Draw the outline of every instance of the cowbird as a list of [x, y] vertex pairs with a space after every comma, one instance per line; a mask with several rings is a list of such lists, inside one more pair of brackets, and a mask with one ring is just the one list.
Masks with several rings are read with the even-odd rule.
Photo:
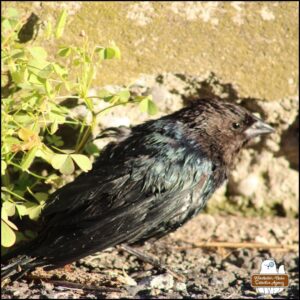
[[[14, 256], [14, 261], [2, 268], [2, 275], [6, 277], [12, 275], [19, 277], [38, 266], [44, 266], [46, 270], [62, 266], [98, 251], [124, 243], [130, 245], [143, 242], [151, 238], [157, 239], [178, 228], [199, 213], [215, 190], [226, 180], [231, 165], [240, 149], [251, 139], [259, 135], [273, 132], [273, 128], [239, 105], [214, 98], [194, 100], [189, 106], [156, 120], [151, 120], [127, 130], [120, 129], [110, 130], [112, 135], [119, 135], [119, 139], [108, 144], [89, 172], [83, 173], [72, 182], [57, 190], [50, 198], [41, 215], [42, 228], [35, 239], [6, 257], [6, 261]], [[103, 136], [110, 135], [105, 132]]]

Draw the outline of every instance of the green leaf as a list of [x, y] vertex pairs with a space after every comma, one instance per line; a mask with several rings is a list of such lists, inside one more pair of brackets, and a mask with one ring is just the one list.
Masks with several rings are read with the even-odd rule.
[[66, 22], [67, 16], [67, 11], [64, 9], [61, 13], [59, 17], [56, 25], [55, 36], [56, 38], [60, 38], [62, 36]]
[[64, 163], [68, 155], [64, 154], [54, 154], [51, 161], [51, 164], [54, 169], [60, 169], [61, 167]]
[[55, 145], [56, 147], [60, 147], [64, 145], [64, 143], [61, 137], [62, 136], [51, 135], [53, 136], [46, 136], [47, 141], [51, 144]]
[[128, 101], [130, 97], [130, 93], [129, 90], [124, 90], [117, 93], [117, 94], [119, 97], [119, 101], [123, 103], [129, 102]]
[[58, 129], [58, 123], [56, 119], [51, 125], [50, 130], [50, 134], [53, 135]]
[[111, 59], [115, 58], [120, 59], [121, 55], [120, 49], [117, 46], [113, 45], [113, 46], [105, 48], [101, 47], [97, 47], [96, 50], [97, 53], [99, 53], [100, 59], [104, 60], [105, 59]]
[[22, 83], [25, 83], [27, 81], [28, 75], [28, 69], [26, 68], [22, 68], [24, 69], [20, 69], [14, 72], [11, 72], [11, 76], [14, 82], [18, 85]]
[[13, 58], [19, 58], [24, 57], [24, 50], [22, 49], [15, 49], [11, 51], [10, 50], [9, 55]]
[[21, 195], [19, 192], [18, 194], [23, 197], [26, 190], [27, 187], [33, 185], [35, 181], [32, 176], [25, 172], [22, 172], [22, 173], [18, 179], [18, 180], [14, 189], [14, 192], [20, 190], [21, 190]]
[[8, 217], [7, 213], [5, 209], [1, 208], [1, 219], [6, 222], [7, 225], [16, 230], [18, 230], [18, 229], [15, 224], [11, 222], [8, 218]]
[[20, 113], [16, 113], [13, 118], [14, 118], [14, 119], [17, 123], [21, 123], [24, 127], [25, 126], [29, 124], [33, 123], [33, 121], [32, 117], [25, 113], [19, 112]]
[[97, 96], [100, 98], [105, 99], [103, 98], [111, 97], [113, 94], [112, 93], [108, 91], [103, 89], [103, 90], [98, 91]]
[[12, 151], [12, 149], [18, 145], [22, 144], [20, 143], [22, 142], [18, 139], [13, 137], [6, 137], [5, 140], [5, 144], [3, 145], [4, 149], [2, 150], [7, 150]]
[[157, 107], [153, 101], [150, 99], [153, 97], [147, 97], [141, 101], [139, 105], [142, 112], [145, 112], [149, 114], [149, 115], [153, 115], [157, 113], [158, 111]]
[[17, 71], [17, 66], [12, 59], [11, 61], [10, 59], [8, 66], [10, 72], [12, 73], [16, 71]]
[[111, 48], [105, 48], [103, 54], [103, 59], [113, 59], [115, 55], [115, 51]]
[[47, 52], [44, 48], [40, 47], [29, 47], [28, 49], [30, 53], [35, 59], [43, 61], [46, 60], [47, 56]]
[[92, 155], [97, 156], [99, 153], [99, 148], [92, 142], [90, 142], [86, 144], [84, 148], [85, 152], [89, 154], [90, 155]]
[[4, 220], [1, 220], [1, 245], [4, 247], [11, 247], [16, 241], [16, 236], [14, 231], [8, 225]]
[[[28, 80], [29, 84], [30, 82], [30, 87], [29, 89], [33, 90], [38, 91], [40, 92], [42, 88], [44, 83], [43, 84], [44, 80], [43, 79], [39, 77], [34, 74], [30, 74]], [[25, 84], [19, 84], [18, 86], [22, 88], [22, 89], [26, 89], [27, 88], [23, 85]]]
[[[1, 219], [2, 219], [6, 221], [8, 220], [8, 216], [6, 210], [2, 208], [1, 209]], [[1, 190], [5, 190], [3, 188], [3, 186]]]
[[80, 168], [82, 170], [86, 172], [92, 169], [92, 164], [90, 160], [87, 156], [79, 154], [71, 154], [72, 159], [73, 159]]
[[22, 83], [22, 74], [20, 72], [16, 71], [15, 72], [11, 72], [11, 75], [13, 82], [17, 84]]
[[51, 161], [51, 165], [56, 169], [60, 169], [58, 170], [63, 174], [68, 175], [73, 173], [75, 168], [74, 165], [74, 164], [69, 154], [54, 154], [54, 155]]
[[21, 167], [23, 171], [28, 170], [31, 165], [33, 161], [36, 156], [36, 151], [37, 153], [38, 147], [36, 146], [34, 147], [26, 153], [26, 154], [22, 160], [21, 165]]
[[52, 72], [52, 66], [48, 61], [40, 60], [35, 60], [33, 59], [28, 62], [28, 70], [33, 74], [43, 79], [47, 79]]
[[53, 146], [53, 148], [62, 153], [64, 153], [64, 155], [68, 154], [66, 155], [72, 154], [76, 151], [75, 150], [65, 149], [60, 149], [56, 147]]
[[30, 219], [35, 220], [37, 220], [39, 217], [42, 209], [44, 205], [44, 202], [43, 204], [39, 204], [31, 202], [28, 202], [24, 204], [26, 208]]
[[65, 122], [66, 117], [56, 112], [50, 111], [48, 115], [49, 121], [54, 122], [58, 122], [56, 123], [61, 124]]
[[[9, 19], [9, 21], [13, 29], [17, 29], [17, 26], [19, 22], [19, 20], [14, 18], [10, 18], [12, 19]], [[15, 33], [18, 31], [13, 32]], [[17, 35], [15, 34], [14, 34], [15, 36]]]
[[64, 163], [61, 167], [60, 169], [59, 169], [62, 174], [69, 175], [73, 173], [75, 168], [73, 161], [70, 156], [69, 154], [67, 157], [67, 158]]
[[5, 161], [1, 160], [1, 175], [5, 175], [6, 169], [7, 169], [7, 165]]
[[120, 47], [118, 47], [115, 45], [111, 46], [110, 49], [112, 49], [114, 52], [114, 58], [119, 59], [121, 58], [121, 52], [119, 48]]
[[75, 58], [72, 63], [73, 63], [74, 66], [78, 66], [81, 65], [81, 60], [79, 58]]
[[52, 66], [56, 74], [58, 74], [61, 78], [65, 79], [68, 74], [67, 70], [62, 67], [59, 65], [55, 63], [52, 63]]
[[52, 164], [52, 160], [54, 155], [55, 155], [51, 149], [49, 148], [44, 144], [42, 144], [41, 148], [36, 152], [36, 156], [39, 157], [40, 157], [46, 161], [50, 164]]
[[38, 193], [34, 193], [33, 195], [36, 200], [41, 204], [42, 204], [48, 199], [48, 195], [47, 193], [37, 192]]
[[4, 186], [2, 186], [2, 190], [1, 195], [2, 201], [5, 201], [3, 202], [7, 201], [11, 201], [11, 195], [7, 193], [5, 193], [5, 189], [6, 190]]
[[45, 68], [49, 65], [49, 62], [45, 60], [38, 60], [32, 59], [28, 61], [28, 67], [32, 73], [36, 74]]
[[59, 84], [55, 85], [54, 89], [57, 94], [59, 93], [63, 85], [63, 83], [57, 83]]
[[27, 209], [24, 205], [18, 204], [17, 203], [16, 208], [18, 213], [20, 217], [27, 215], [28, 215], [28, 213]]
[[66, 57], [69, 56], [70, 52], [71, 54], [71, 48], [69, 47], [64, 47], [60, 49], [59, 50], [57, 54], [62, 57]]
[[1, 22], [3, 33], [11, 30], [12, 28], [12, 27], [8, 19], [5, 19]]
[[11, 19], [15, 19], [19, 18], [19, 14], [18, 10], [17, 10], [14, 8], [8, 8], [6, 12], [6, 16]]
[[49, 97], [51, 98], [52, 96], [52, 88], [50, 83], [49, 80], [46, 80], [45, 83], [45, 89], [48, 96]]
[[91, 59], [89, 55], [88, 54], [83, 52], [81, 56], [82, 56], [84, 62], [88, 64], [87, 65], [91, 63]]
[[6, 202], [3, 203], [2, 208], [6, 212], [7, 216], [14, 216], [15, 214], [15, 204], [11, 202], [6, 201]]

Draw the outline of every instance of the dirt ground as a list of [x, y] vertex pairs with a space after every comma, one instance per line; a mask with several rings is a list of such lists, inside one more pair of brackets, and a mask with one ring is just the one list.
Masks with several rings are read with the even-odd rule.
[[[283, 299], [299, 298], [299, 281], [298, 220], [285, 218], [247, 218], [235, 216], [214, 216], [203, 214], [194, 219], [177, 231], [154, 243], [148, 243], [138, 249], [149, 255], [159, 258], [161, 262], [169, 267], [172, 271], [165, 271], [142, 261], [122, 249], [109, 249], [103, 252], [90, 256], [64, 268], [46, 272], [40, 269], [23, 279], [9, 284], [2, 288], [2, 297], [6, 299], [18, 298], [45, 299], [75, 299], [86, 298], [90, 299], [109, 298], [161, 299], [174, 298], [192, 298], [196, 299], [209, 298], [239, 298], [246, 299], [259, 298], [274, 299], [278, 298]], [[260, 272], [261, 261], [269, 258], [275, 259], [278, 268], [283, 264], [289, 277], [289, 287], [277, 295], [259, 295], [250, 285], [251, 274]], [[270, 248], [276, 244], [279, 248]], [[256, 248], [259, 244], [263, 248]]]

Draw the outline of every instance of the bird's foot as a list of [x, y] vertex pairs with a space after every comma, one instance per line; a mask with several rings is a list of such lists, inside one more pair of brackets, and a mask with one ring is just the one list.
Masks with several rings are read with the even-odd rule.
[[144, 262], [151, 264], [154, 267], [167, 272], [173, 276], [173, 277], [182, 282], [186, 281], [186, 279], [184, 276], [173, 270], [168, 266], [164, 265], [159, 259], [151, 255], [145, 253], [137, 249], [127, 245], [123, 244], [119, 246], [119, 248], [135, 256]]

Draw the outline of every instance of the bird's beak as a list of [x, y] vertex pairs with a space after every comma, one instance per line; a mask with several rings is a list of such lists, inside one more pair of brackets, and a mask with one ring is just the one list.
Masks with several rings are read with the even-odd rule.
[[267, 134], [275, 132], [274, 128], [269, 125], [261, 120], [257, 118], [255, 122], [247, 129], [246, 129], [245, 133], [248, 139], [253, 138], [260, 135], [265, 134]]

